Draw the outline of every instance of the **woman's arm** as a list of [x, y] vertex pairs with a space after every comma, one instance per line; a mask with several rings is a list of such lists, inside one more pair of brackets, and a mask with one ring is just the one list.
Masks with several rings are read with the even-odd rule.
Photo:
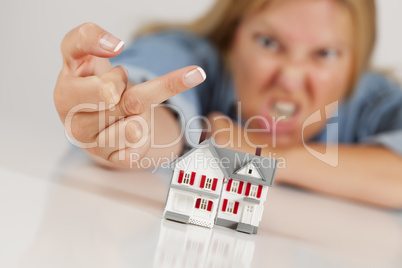
[[[339, 161], [337, 166], [333, 167], [318, 159], [311, 154], [302, 146], [296, 146], [288, 149], [276, 150], [277, 154], [285, 159], [287, 168], [278, 170], [277, 175], [278, 181], [294, 185], [314, 191], [357, 201], [386, 208], [398, 209], [402, 209], [402, 158], [389, 150], [385, 148], [377, 146], [363, 146], [355, 145], [347, 146], [339, 145], [338, 150], [338, 155], [334, 154], [337, 150], [329, 150], [333, 155], [331, 157], [338, 157]], [[322, 151], [326, 149], [324, 145], [316, 144], [309, 144], [309, 147], [317, 151]]]
[[[338, 164], [334, 167], [312, 155], [303, 145], [299, 145], [287, 148], [264, 148], [261, 155], [279, 160], [275, 181], [293, 185], [317, 192], [361, 202], [372, 205], [394, 209], [402, 209], [402, 158], [389, 150], [380, 146], [340, 145], [336, 148], [317, 144], [307, 144], [310, 148], [318, 152], [327, 153], [325, 159], [335, 160]], [[215, 113], [208, 117], [212, 125], [212, 133], [219, 133], [216, 135], [212, 134], [217, 144], [228, 146], [228, 141], [232, 140], [230, 148], [252, 154], [256, 153], [254, 146], [260, 146], [266, 143], [261, 133], [255, 133], [245, 132], [243, 128], [235, 124], [231, 125], [227, 120], [216, 120], [221, 114]], [[233, 129], [231, 134], [226, 130]], [[242, 135], [239, 140], [238, 134]]]

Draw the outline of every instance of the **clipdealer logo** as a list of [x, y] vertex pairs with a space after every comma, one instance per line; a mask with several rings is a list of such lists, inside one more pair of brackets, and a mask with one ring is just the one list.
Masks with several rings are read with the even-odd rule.
[[[339, 164], [339, 144], [338, 139], [339, 127], [337, 122], [331, 124], [331, 119], [338, 118], [338, 101], [336, 101], [326, 106], [325, 107], [325, 118], [322, 118], [321, 114], [321, 110], [318, 110], [308, 117], [304, 122], [302, 128], [302, 139], [304, 148], [313, 156], [317, 159], [333, 167], [337, 167]], [[326, 147], [324, 153], [319, 152], [310, 147], [306, 142], [304, 138], [304, 129], [309, 126], [313, 124], [323, 120], [329, 123], [326, 124], [327, 131], [326, 132], [326, 141], [325, 143]], [[335, 136], [330, 137], [330, 133]]]
[[[339, 163], [338, 122], [331, 122], [331, 119], [338, 118], [338, 100], [324, 107], [325, 116], [321, 116], [321, 110], [318, 110], [309, 116], [304, 122], [302, 126], [302, 143], [305, 149], [315, 158], [333, 167], [337, 167]], [[83, 110], [101, 110], [98, 120], [100, 132], [106, 121], [106, 117], [105, 112], [106, 108], [105, 103], [100, 103], [99, 105], [87, 103], [78, 105], [71, 109], [66, 118], [65, 122], [66, 138], [74, 145], [84, 149], [111, 147], [115, 147], [119, 152], [119, 160], [125, 160], [126, 156], [123, 149], [128, 148], [136, 149], [144, 145], [149, 137], [141, 136], [141, 140], [133, 144], [128, 141], [124, 131], [118, 133], [118, 139], [117, 143], [113, 135], [109, 135], [109, 140], [104, 136], [97, 141], [90, 142], [86, 143], [77, 141], [73, 137], [71, 128], [72, 124], [72, 119], [75, 114]], [[194, 129], [190, 127], [192, 122], [198, 120], [204, 121], [208, 125], [208, 129], [211, 129], [210, 123], [206, 117], [199, 116], [191, 118], [187, 123], [183, 113], [180, 108], [170, 104], [161, 104], [165, 107], [168, 108], [176, 113], [182, 127], [180, 135], [176, 140], [167, 144], [157, 144], [151, 138], [151, 148], [166, 148], [173, 145], [185, 136], [186, 140], [191, 141], [189, 133], [193, 132], [198, 133], [201, 129]], [[309, 125], [326, 120], [326, 133], [325, 152], [322, 153], [314, 149], [304, 138], [304, 131]], [[154, 119], [154, 108], [157, 106], [153, 106], [151, 110], [151, 118], [150, 122], [146, 122], [143, 118], [139, 117], [134, 120], [138, 122], [145, 131], [151, 130], [151, 137], [154, 137], [153, 129]], [[263, 130], [262, 132], [272, 132], [272, 146], [276, 148], [276, 137], [275, 124], [281, 120], [279, 117], [278, 120], [274, 120], [274, 124], [271, 129]], [[227, 120], [229, 126], [227, 130], [233, 134], [235, 130], [234, 122], [227, 116], [222, 117]], [[254, 146], [246, 134], [246, 141], [249, 146]], [[117, 121], [124, 118], [115, 118], [109, 117], [109, 121]], [[261, 131], [246, 128], [245, 135], [247, 131], [261, 132]], [[254, 120], [259, 117], [255, 116], [249, 120]], [[266, 120], [263, 116], [260, 120]], [[248, 121], [244, 124], [248, 127]], [[237, 128], [239, 132], [242, 128]], [[261, 147], [269, 146], [266, 144]], [[272, 157], [276, 158], [275, 153]], [[231, 140], [230, 144], [235, 141]], [[241, 109], [241, 102], [239, 106]], [[135, 157], [139, 158], [139, 155]]]

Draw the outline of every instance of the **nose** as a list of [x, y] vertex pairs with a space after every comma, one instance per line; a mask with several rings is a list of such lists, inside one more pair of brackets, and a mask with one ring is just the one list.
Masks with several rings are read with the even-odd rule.
[[305, 89], [306, 83], [306, 73], [307, 75], [306, 67], [300, 62], [286, 62], [279, 68], [277, 76], [277, 82], [279, 87], [290, 93], [296, 91]]

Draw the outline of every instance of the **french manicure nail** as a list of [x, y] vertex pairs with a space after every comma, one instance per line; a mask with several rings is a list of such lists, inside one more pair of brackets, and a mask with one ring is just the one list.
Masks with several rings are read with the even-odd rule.
[[138, 129], [137, 122], [133, 121], [129, 121], [131, 122], [128, 122], [126, 127], [130, 130], [128, 131], [135, 133], [136, 140], [140, 140], [142, 136], [142, 132], [139, 128]]
[[109, 33], [104, 33], [99, 40], [100, 47], [109, 52], [117, 52], [124, 44], [124, 42], [114, 36]]
[[202, 68], [198, 67], [198, 68], [191, 71], [186, 74], [184, 78], [184, 82], [187, 86], [192, 87], [197, 85], [203, 82], [206, 78], [206, 74], [204, 70]]

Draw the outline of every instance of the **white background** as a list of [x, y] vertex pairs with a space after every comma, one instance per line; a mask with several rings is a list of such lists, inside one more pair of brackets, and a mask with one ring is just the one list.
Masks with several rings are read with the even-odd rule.
[[[48, 165], [43, 165], [43, 160], [54, 161], [67, 147], [62, 126], [55, 111], [52, 98], [54, 86], [62, 64], [59, 46], [65, 33], [80, 24], [88, 21], [95, 22], [125, 41], [129, 41], [135, 29], [142, 25], [155, 20], [164, 21], [168, 20], [185, 21], [200, 15], [212, 4], [213, 0], [117, 0], [113, 1], [99, 0], [71, 0], [67, 1], [33, 0], [9, 1], [2, 2], [0, 9], [0, 49], [2, 57], [0, 63], [0, 165], [42, 174]], [[402, 0], [383, 0], [379, 3], [379, 40], [374, 59], [375, 65], [402, 70], [402, 56], [400, 52], [402, 46], [402, 39], [399, 28], [402, 23], [400, 12], [402, 8]]]

